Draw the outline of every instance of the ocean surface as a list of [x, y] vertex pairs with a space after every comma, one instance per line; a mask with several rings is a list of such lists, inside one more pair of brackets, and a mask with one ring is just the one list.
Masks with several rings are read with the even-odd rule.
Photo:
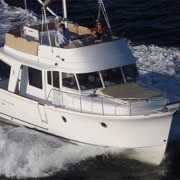
[[[22, 127], [16, 127], [6, 123], [0, 122], [0, 179], [35, 179], [96, 180], [163, 180], [180, 179], [180, 120], [179, 115], [175, 115], [173, 122], [173, 128], [170, 134], [170, 143], [168, 145], [168, 152], [162, 164], [157, 167], [126, 158], [121, 155], [121, 150], [116, 150], [109, 148], [82, 146], [79, 146], [66, 142], [61, 139]], [[123, 32], [128, 45], [136, 59], [138, 67], [141, 72], [141, 77], [143, 81], [152, 85], [166, 93], [174, 100], [180, 101], [180, 0], [104, 0], [109, 19], [113, 33], [117, 35]], [[9, 30], [16, 27], [20, 27], [25, 24], [30, 25], [41, 21], [41, 5], [34, 0], [27, 0], [27, 11], [23, 0], [0, 0], [0, 46], [4, 45], [4, 34]], [[93, 27], [97, 18], [98, 14], [97, 0], [67, 0], [68, 14], [69, 20], [88, 27]], [[53, 2], [49, 7], [62, 17], [61, 1]], [[150, 76], [150, 71], [154, 71], [157, 75], [153, 82]], [[49, 12], [47, 17], [51, 18]]]

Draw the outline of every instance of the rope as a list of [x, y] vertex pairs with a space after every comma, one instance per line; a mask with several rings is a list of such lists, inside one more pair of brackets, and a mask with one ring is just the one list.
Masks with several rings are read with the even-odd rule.
[[105, 6], [104, 5], [103, 0], [98, 0], [99, 6], [98, 19], [99, 21], [100, 15], [100, 10], [102, 10], [104, 17], [110, 32], [112, 35], [112, 32], [110, 24], [106, 10]]
[[[43, 19], [46, 25], [46, 29], [48, 33], [48, 37], [49, 43], [52, 49], [52, 53], [53, 52], [52, 43], [51, 42], [49, 30], [48, 25], [46, 14], [46, 10], [44, 9], [43, 8], [43, 12], [44, 18]], [[42, 24], [43, 24], [43, 23], [42, 22]]]

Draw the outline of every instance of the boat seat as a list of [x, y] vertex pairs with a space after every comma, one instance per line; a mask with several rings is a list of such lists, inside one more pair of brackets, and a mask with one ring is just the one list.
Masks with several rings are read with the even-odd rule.
[[39, 34], [38, 30], [25, 26], [23, 28], [23, 35], [25, 38], [26, 39], [29, 41], [32, 41], [39, 42]]
[[101, 90], [100, 93], [101, 94], [106, 95], [104, 96], [110, 97], [126, 104], [133, 102], [141, 101], [142, 100], [149, 99], [154, 97], [158, 97], [162, 96], [162, 93], [157, 91], [152, 90], [145, 87], [139, 85], [135, 83], [129, 83], [125, 84], [122, 84], [114, 86], [107, 87]]

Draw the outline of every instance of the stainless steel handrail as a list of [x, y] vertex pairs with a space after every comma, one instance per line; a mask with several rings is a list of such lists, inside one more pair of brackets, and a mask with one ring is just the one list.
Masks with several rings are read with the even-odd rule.
[[[105, 105], [112, 105], [111, 101], [115, 103], [115, 99], [110, 97], [107, 98], [107, 100], [111, 100], [109, 102], [105, 101], [105, 98], [99, 95], [85, 95], [77, 93], [73, 93], [62, 91], [55, 89], [51, 89], [47, 97], [48, 102], [51, 96], [52, 102], [53, 100], [53, 91], [58, 91], [59, 93], [60, 99], [59, 101], [60, 107], [77, 111], [83, 112], [87, 112], [86, 110], [82, 110], [86, 108], [85, 107], [86, 100], [89, 100], [90, 104], [89, 109], [91, 106], [91, 110], [88, 111], [88, 113], [97, 114], [108, 115], [105, 110]], [[128, 114], [124, 113], [124, 115], [130, 115], [130, 117], [133, 113], [132, 112], [132, 105], [133, 101], [147, 101], [147, 99], [141, 98], [120, 98], [123, 100], [128, 100], [128, 103], [126, 104], [119, 104], [117, 101], [114, 105], [114, 115], [121, 115], [117, 113], [117, 109], [120, 107], [128, 108]], [[95, 108], [95, 103], [99, 103], [101, 108], [98, 113], [92, 109]], [[68, 106], [67, 105], [65, 99], [64, 95], [66, 95], [71, 98], [71, 102], [68, 104], [72, 104]], [[163, 107], [163, 105], [157, 105], [157, 106], [153, 104], [153, 106], [147, 106], [150, 107], [155, 107], [158, 109], [164, 108]], [[79, 104], [75, 104], [75, 100], [78, 100]], [[137, 107], [142, 108], [146, 106], [136, 106]]]

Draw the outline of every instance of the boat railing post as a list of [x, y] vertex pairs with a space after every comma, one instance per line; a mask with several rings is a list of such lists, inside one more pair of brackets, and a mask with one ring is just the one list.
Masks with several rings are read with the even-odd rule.
[[115, 108], [115, 115], [117, 115], [116, 110], [118, 105], [116, 105]]
[[82, 113], [82, 96], [80, 94], [80, 107]]
[[59, 101], [60, 106], [62, 106], [62, 93], [63, 92], [59, 91], [59, 99], [60, 103]]
[[132, 112], [131, 105], [131, 99], [130, 101], [130, 116], [132, 116]]
[[74, 95], [72, 95], [72, 109], [74, 109]]
[[62, 91], [62, 106], [64, 106], [64, 95], [63, 97], [64, 93]]
[[117, 110], [118, 106], [121, 106], [118, 104], [116, 105], [115, 106], [115, 115], [117, 115]]
[[102, 98], [102, 112], [104, 116], [104, 103], [103, 99], [105, 98]]

